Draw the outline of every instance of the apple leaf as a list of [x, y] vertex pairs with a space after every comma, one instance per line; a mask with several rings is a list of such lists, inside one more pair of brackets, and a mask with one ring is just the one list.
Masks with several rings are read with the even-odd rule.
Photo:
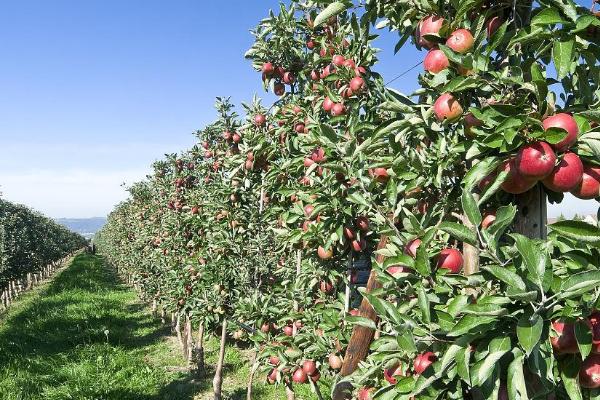
[[560, 221], [548, 226], [552, 231], [568, 238], [583, 242], [596, 244], [600, 244], [600, 228], [583, 221], [566, 220], [564, 221]]
[[440, 229], [446, 232], [457, 239], [477, 247], [478, 243], [476, 234], [472, 230], [461, 224], [456, 223], [452, 222], [442, 222], [440, 225]]
[[337, 15], [346, 10], [349, 6], [345, 2], [337, 1], [330, 4], [318, 14], [314, 21], [314, 27], [317, 27], [328, 21], [332, 17]]
[[577, 321], [575, 324], [575, 334], [582, 359], [584, 359], [590, 354], [592, 347], [592, 333], [589, 325], [582, 321]]
[[570, 71], [574, 53], [574, 39], [564, 41], [558, 41], [554, 42], [552, 54], [557, 73], [557, 78], [560, 80], [568, 75]]
[[540, 340], [544, 325], [542, 320], [539, 315], [524, 314], [518, 321], [516, 330], [520, 345], [525, 351], [528, 356]]

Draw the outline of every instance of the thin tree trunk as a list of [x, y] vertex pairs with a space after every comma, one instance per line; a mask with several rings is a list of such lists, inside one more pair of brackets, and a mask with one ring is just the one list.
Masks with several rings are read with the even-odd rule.
[[188, 363], [191, 363], [193, 359], [193, 354], [194, 350], [193, 339], [192, 325], [191, 320], [188, 314], [186, 314], [186, 322], [185, 326], [186, 338], [186, 345], [187, 349], [186, 356]]
[[197, 374], [201, 378], [205, 372], [204, 353], [204, 349], [203, 345], [204, 339], [204, 324], [205, 323], [201, 322], [198, 329], [196, 348], [196, 352]]
[[226, 340], [227, 338], [227, 319], [224, 319], [222, 325], [221, 339], [220, 346], [219, 355], [216, 368], [215, 375], [213, 381], [214, 400], [222, 400], [222, 394], [223, 372]]
[[295, 394], [292, 387], [291, 383], [287, 382], [289, 383], [286, 383], [286, 399], [289, 400], [295, 400]]
[[259, 367], [259, 363], [257, 361], [258, 350], [255, 349], [253, 353], [252, 366], [249, 376], [247, 386], [247, 394], [246, 399], [248, 400], [252, 400], [252, 398], [253, 380], [256, 372]]

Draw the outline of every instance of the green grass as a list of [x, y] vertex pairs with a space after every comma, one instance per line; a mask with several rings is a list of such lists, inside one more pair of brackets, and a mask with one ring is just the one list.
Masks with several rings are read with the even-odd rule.
[[[0, 317], [0, 400], [42, 400], [203, 400], [212, 398], [212, 376], [196, 380], [192, 374], [180, 368], [185, 364], [174, 340], [170, 337], [169, 328], [153, 317], [146, 306], [138, 301], [135, 293], [120, 282], [112, 269], [106, 267], [101, 257], [83, 254], [76, 257], [68, 268], [56, 276], [54, 280], [24, 295], [13, 304], [8, 312]], [[224, 385], [225, 399], [244, 400], [250, 365], [247, 351], [228, 345], [226, 359]], [[265, 385], [258, 382], [255, 386], [253, 398], [263, 400], [285, 399], [284, 388]], [[218, 344], [217, 338], [210, 338], [206, 345], [206, 363], [209, 368], [216, 363]], [[296, 399], [314, 399], [307, 387], [300, 387]]]

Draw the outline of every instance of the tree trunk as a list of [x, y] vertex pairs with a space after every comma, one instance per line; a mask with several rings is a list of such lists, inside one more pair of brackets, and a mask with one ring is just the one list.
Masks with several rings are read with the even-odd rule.
[[196, 349], [196, 353], [197, 375], [201, 377], [205, 374], [204, 354], [204, 349], [203, 345], [204, 339], [204, 324], [202, 321], [199, 326], [197, 337]]
[[291, 383], [287, 382], [285, 387], [286, 391], [286, 399], [289, 400], [295, 400], [295, 393], [293, 390]]
[[249, 376], [247, 386], [247, 393], [246, 400], [252, 400], [252, 396], [253, 380], [256, 372], [260, 365], [257, 361], [258, 350], [255, 350], [253, 353], [252, 367]]
[[185, 333], [186, 331], [186, 358], [189, 364], [190, 363], [191, 363], [193, 359], [194, 346], [193, 343], [193, 336], [191, 318], [190, 320], [189, 314], [186, 314]]
[[[364, 360], [367, 354], [374, 335], [374, 330], [363, 326], [355, 326], [353, 330], [351, 338], [346, 351], [342, 367], [339, 376], [344, 377], [349, 375], [356, 370], [360, 361]], [[340, 382], [335, 387], [333, 393], [333, 400], [342, 400], [351, 398], [352, 386], [349, 382]], [[359, 315], [370, 319], [377, 323], [378, 319], [376, 312], [365, 298], [363, 298], [359, 310]], [[366, 292], [369, 293], [381, 287], [381, 285], [378, 280], [376, 270], [372, 269], [367, 283]], [[388, 242], [388, 238], [382, 235], [377, 250], [383, 249]], [[380, 263], [384, 260], [383, 256], [378, 254], [376, 257], [376, 262]]]
[[222, 325], [221, 340], [220, 344], [219, 355], [216, 367], [215, 375], [213, 381], [214, 400], [222, 400], [222, 394], [223, 372], [225, 352], [225, 348], [227, 336], [227, 319], [224, 319]]

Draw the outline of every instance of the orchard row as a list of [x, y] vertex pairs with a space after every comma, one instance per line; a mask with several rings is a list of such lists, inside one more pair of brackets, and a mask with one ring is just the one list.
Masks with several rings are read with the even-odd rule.
[[[266, 108], [256, 97], [238, 114], [228, 98], [217, 98], [218, 119], [197, 133], [198, 145], [154, 164], [154, 174], [130, 188], [131, 198], [116, 208], [99, 237], [103, 250], [146, 298], [174, 315], [189, 357], [203, 366], [202, 345], [205, 332], [252, 344], [255, 351], [253, 367], [267, 383], [281, 385], [290, 400], [300, 384], [309, 386], [317, 398], [401, 399], [424, 398], [490, 399], [577, 398], [600, 387], [600, 365], [594, 343], [600, 340], [596, 314], [600, 281], [600, 231], [596, 225], [566, 220], [546, 228], [540, 204], [561, 202], [566, 192], [591, 202], [600, 196], [599, 84], [600, 22], [596, 15], [570, 1], [487, 2], [383, 0], [364, 2], [338, 1], [294, 1], [267, 16], [253, 32], [256, 41], [246, 53], [265, 88], [281, 98]], [[409, 40], [425, 51], [419, 89], [409, 97], [386, 86], [377, 71], [377, 53], [372, 43], [381, 28], [400, 35], [396, 49], [401, 58]], [[223, 352], [214, 379], [215, 399], [221, 398]]]

